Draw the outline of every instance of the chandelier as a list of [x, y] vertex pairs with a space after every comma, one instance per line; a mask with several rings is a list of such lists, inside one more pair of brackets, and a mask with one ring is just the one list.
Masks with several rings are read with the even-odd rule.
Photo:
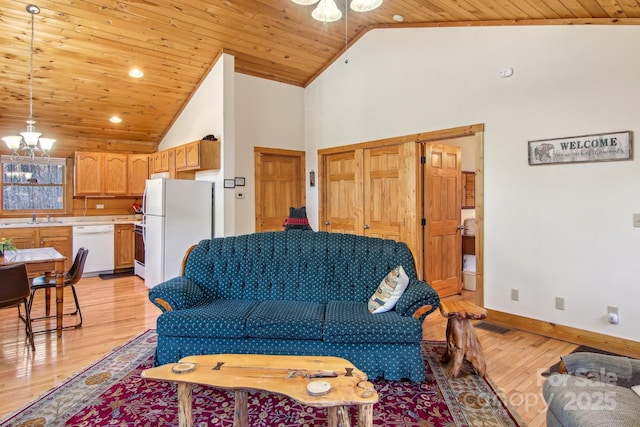
[[[312, 12], [312, 17], [317, 20], [323, 22], [333, 22], [338, 20], [342, 17], [342, 13], [335, 3], [335, 0], [292, 0], [294, 3], [302, 5], [311, 5], [318, 3], [317, 7]], [[384, 0], [352, 0], [350, 3], [350, 7], [353, 11], [360, 12], [365, 12], [373, 10], [380, 6]]]
[[[29, 118], [26, 120], [27, 128], [26, 132], [21, 132], [20, 135], [5, 136], [2, 139], [11, 151], [11, 158], [12, 162], [19, 163], [27, 160], [40, 162], [44, 163], [50, 160], [49, 152], [55, 142], [55, 139], [47, 138], [40, 138], [41, 133], [36, 132], [33, 117], [33, 57], [34, 51], [33, 47], [34, 41], [34, 16], [40, 12], [39, 7], [34, 5], [27, 5], [26, 9], [31, 15], [30, 63], [29, 88]], [[40, 156], [36, 156], [38, 152], [41, 152]]]

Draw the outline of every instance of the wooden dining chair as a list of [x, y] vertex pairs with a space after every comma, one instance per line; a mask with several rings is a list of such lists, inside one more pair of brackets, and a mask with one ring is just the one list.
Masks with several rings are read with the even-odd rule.
[[29, 314], [29, 300], [31, 293], [30, 284], [25, 264], [14, 264], [16, 265], [0, 266], [0, 308], [20, 306], [20, 304], [24, 304], [26, 314], [23, 319], [26, 325], [26, 333], [33, 351], [35, 351], [35, 347], [31, 322]]
[[[64, 315], [79, 315], [79, 321], [74, 325], [64, 327], [63, 329], [76, 328], [81, 327], [83, 320], [79, 302], [76, 291], [75, 286], [83, 275], [84, 267], [89, 251], [87, 248], [81, 247], [78, 251], [71, 267], [64, 275], [64, 287], [71, 287], [75, 304], [75, 311], [68, 313], [64, 313]], [[31, 297], [28, 306], [28, 314], [30, 317], [31, 313], [35, 292], [42, 289], [46, 290], [46, 307], [45, 316], [30, 319], [34, 321], [57, 317], [55, 315], [51, 315], [49, 309], [50, 290], [56, 288], [56, 278], [47, 276], [38, 276], [33, 279], [31, 283]], [[56, 330], [56, 328], [52, 328], [36, 332], [38, 333]]]

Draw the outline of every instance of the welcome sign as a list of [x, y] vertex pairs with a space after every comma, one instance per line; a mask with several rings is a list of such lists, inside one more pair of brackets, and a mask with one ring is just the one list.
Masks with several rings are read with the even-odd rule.
[[631, 131], [622, 132], [542, 140], [528, 141], [528, 157], [530, 165], [550, 164], [557, 163], [590, 162], [624, 160], [631, 159]]

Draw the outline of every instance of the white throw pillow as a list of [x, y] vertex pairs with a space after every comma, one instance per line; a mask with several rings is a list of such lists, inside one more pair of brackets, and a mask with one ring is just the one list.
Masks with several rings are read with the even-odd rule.
[[394, 308], [397, 302], [402, 295], [409, 283], [409, 279], [401, 265], [395, 268], [383, 279], [374, 293], [370, 298], [368, 304], [368, 310], [373, 314], [386, 312]]

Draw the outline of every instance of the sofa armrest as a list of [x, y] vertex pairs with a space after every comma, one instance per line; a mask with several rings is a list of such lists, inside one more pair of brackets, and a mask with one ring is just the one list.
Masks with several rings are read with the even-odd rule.
[[427, 283], [421, 280], [414, 279], [410, 279], [409, 285], [399, 300], [396, 305], [396, 311], [403, 316], [412, 316], [417, 315], [421, 323], [426, 316], [438, 308], [440, 303], [440, 299], [436, 291]]
[[585, 352], [578, 352], [560, 357], [568, 373], [577, 375], [589, 378], [593, 377], [602, 381], [607, 380], [602, 376], [608, 374], [613, 374], [617, 377], [625, 379], [630, 378], [636, 372], [638, 372], [638, 360], [625, 357]]
[[164, 312], [183, 309], [191, 307], [204, 298], [204, 294], [200, 287], [192, 281], [182, 276], [180, 276], [161, 283], [149, 290], [149, 297], [150, 301], [160, 308]]

